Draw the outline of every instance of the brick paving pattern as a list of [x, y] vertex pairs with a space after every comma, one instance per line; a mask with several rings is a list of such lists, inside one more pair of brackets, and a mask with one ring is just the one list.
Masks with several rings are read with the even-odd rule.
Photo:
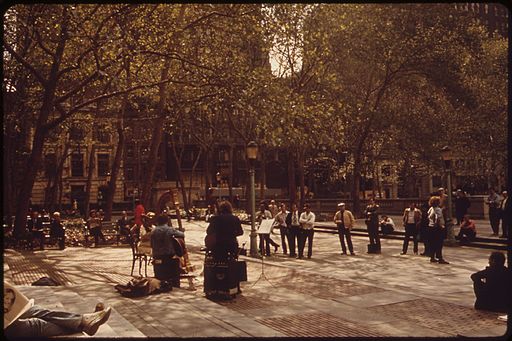
[[64, 272], [52, 266], [48, 260], [41, 256], [30, 254], [22, 254], [18, 253], [5, 259], [6, 262], [9, 266], [13, 283], [17, 285], [29, 285], [34, 282], [43, 277], [49, 277], [60, 285], [71, 285], [73, 284], [72, 280], [67, 277]]
[[265, 298], [261, 296], [246, 296], [242, 294], [235, 299], [237, 300], [227, 301], [222, 301], [218, 303], [236, 311], [243, 311], [253, 309], [266, 308], [277, 302], [272, 302]]
[[467, 333], [471, 331], [477, 331], [483, 328], [487, 328], [491, 325], [500, 326], [504, 324], [496, 319], [496, 313], [474, 310], [476, 309], [460, 306], [455, 304], [428, 299], [427, 298], [380, 306], [372, 307], [372, 310], [377, 314], [386, 314], [398, 318], [414, 322], [425, 327], [451, 334], [458, 333]]
[[346, 297], [378, 292], [385, 291], [384, 289], [377, 287], [369, 286], [325, 276], [317, 274], [308, 274], [300, 273], [297, 271], [290, 271], [286, 275], [278, 277], [271, 278], [271, 282], [275, 282], [284, 287], [319, 298], [330, 299], [335, 299], [339, 297]]
[[359, 326], [352, 322], [323, 313], [311, 313], [307, 314], [295, 315], [273, 318], [260, 319], [257, 321], [290, 337], [379, 337], [386, 336], [369, 331], [366, 327]]

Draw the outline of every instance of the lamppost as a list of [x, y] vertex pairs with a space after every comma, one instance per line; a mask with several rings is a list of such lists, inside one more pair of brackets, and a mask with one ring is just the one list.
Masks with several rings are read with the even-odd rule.
[[444, 146], [441, 150], [442, 156], [444, 163], [445, 170], [447, 175], [447, 201], [446, 220], [447, 236], [446, 245], [452, 246], [456, 244], [454, 234], [452, 216], [452, 188], [451, 179], [452, 173], [451, 175], [452, 168], [451, 170], [452, 160], [452, 153], [450, 147]]
[[257, 157], [258, 151], [258, 146], [256, 142], [251, 141], [247, 144], [246, 151], [249, 164], [250, 188], [250, 200], [251, 222], [250, 247], [250, 257], [258, 257], [257, 242], [257, 238], [255, 222], [255, 213], [256, 209], [255, 204], [255, 161]]
[[219, 172], [216, 173], [216, 178], [218, 194], [218, 199], [220, 200], [222, 198], [221, 185], [221, 173]]

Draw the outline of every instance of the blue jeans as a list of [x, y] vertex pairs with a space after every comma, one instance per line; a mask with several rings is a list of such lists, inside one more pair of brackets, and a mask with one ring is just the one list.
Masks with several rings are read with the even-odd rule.
[[67, 335], [73, 334], [82, 331], [81, 326], [82, 318], [81, 314], [72, 313], [61, 311], [53, 311], [34, 305], [23, 314], [15, 321], [4, 330], [5, 336], [8, 338], [23, 337], [47, 337]]

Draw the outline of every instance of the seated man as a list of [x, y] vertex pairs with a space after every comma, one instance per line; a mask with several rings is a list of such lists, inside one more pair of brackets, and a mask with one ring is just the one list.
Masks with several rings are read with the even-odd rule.
[[178, 231], [167, 225], [169, 219], [167, 215], [161, 214], [156, 219], [157, 226], [154, 228], [151, 234], [151, 244], [155, 277], [160, 280], [170, 280], [173, 286], [178, 287], [180, 286], [179, 280], [180, 270], [180, 259], [176, 257], [176, 253], [174, 245], [173, 237], [177, 237], [184, 238], [184, 232]]
[[474, 240], [476, 236], [476, 229], [475, 224], [473, 220], [469, 219], [469, 218], [468, 214], [464, 215], [462, 221], [460, 225], [460, 230], [458, 235], [458, 239], [459, 239], [461, 243], [468, 242], [470, 242]]
[[502, 312], [507, 312], [507, 309], [512, 302], [511, 298], [512, 278], [510, 272], [510, 270], [505, 267], [505, 255], [499, 252], [492, 252], [489, 258], [489, 266], [483, 270], [470, 275], [474, 283], [474, 290], [476, 298], [475, 305], [475, 309]]
[[126, 211], [122, 211], [122, 217], [117, 221], [117, 225], [119, 229], [119, 233], [121, 236], [125, 236], [126, 240], [126, 242], [130, 244], [131, 242], [131, 237], [130, 228], [133, 224], [133, 220], [129, 218]]
[[392, 219], [389, 217], [385, 215], [383, 215], [381, 220], [380, 223], [381, 232], [384, 234], [389, 234], [393, 232], [395, 227], [395, 225]]

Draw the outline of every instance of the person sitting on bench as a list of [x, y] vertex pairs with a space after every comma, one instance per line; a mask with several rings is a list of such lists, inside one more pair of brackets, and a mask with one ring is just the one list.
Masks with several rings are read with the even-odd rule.
[[472, 274], [471, 277], [474, 283], [473, 283], [476, 299], [474, 307], [478, 310], [486, 310], [498, 312], [507, 312], [507, 308], [512, 304], [511, 294], [512, 282], [512, 277], [509, 270], [505, 265], [505, 255], [500, 252], [492, 252], [489, 258], [489, 266], [483, 270]]

